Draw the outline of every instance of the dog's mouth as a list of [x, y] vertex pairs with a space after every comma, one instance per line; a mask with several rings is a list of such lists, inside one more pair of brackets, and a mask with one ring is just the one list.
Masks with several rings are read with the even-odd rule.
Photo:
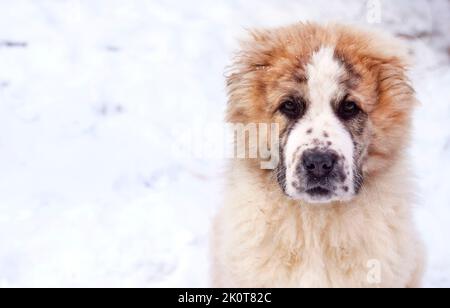
[[321, 198], [330, 196], [332, 194], [331, 190], [328, 189], [322, 186], [319, 186], [315, 187], [306, 191], [306, 193], [312, 197], [321, 197]]

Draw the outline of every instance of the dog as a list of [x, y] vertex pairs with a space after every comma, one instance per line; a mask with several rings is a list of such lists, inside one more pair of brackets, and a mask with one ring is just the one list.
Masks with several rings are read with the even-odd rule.
[[[415, 288], [421, 286], [425, 263], [424, 249], [413, 221], [414, 182], [406, 151], [409, 145], [413, 109], [418, 104], [414, 90], [407, 76], [409, 65], [409, 51], [395, 38], [383, 33], [340, 24], [299, 23], [287, 27], [254, 31], [244, 40], [227, 77], [228, 101], [227, 122], [246, 125], [253, 123], [275, 124], [279, 127], [278, 164], [271, 169], [261, 168], [261, 158], [232, 159], [227, 169], [224, 205], [214, 221], [212, 241], [212, 285], [221, 288], [355, 288], [386, 287]], [[249, 151], [249, 134], [235, 135], [235, 143], [243, 142]]]

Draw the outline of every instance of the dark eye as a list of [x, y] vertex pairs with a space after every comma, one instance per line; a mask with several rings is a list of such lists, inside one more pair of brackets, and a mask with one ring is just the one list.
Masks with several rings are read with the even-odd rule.
[[295, 119], [299, 118], [303, 115], [305, 107], [305, 105], [301, 100], [295, 99], [291, 98], [293, 99], [288, 99], [284, 101], [281, 105], [279, 109], [281, 113], [290, 119]]
[[355, 102], [351, 100], [345, 99], [341, 104], [339, 107], [338, 113], [339, 117], [345, 120], [349, 120], [353, 118], [359, 114], [361, 110]]

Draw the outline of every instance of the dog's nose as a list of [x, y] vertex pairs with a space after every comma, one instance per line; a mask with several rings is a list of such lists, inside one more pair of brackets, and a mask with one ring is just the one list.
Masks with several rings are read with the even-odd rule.
[[337, 161], [337, 157], [336, 153], [329, 151], [319, 151], [316, 150], [312, 151], [308, 151], [304, 153], [303, 158], [303, 166], [307, 171], [310, 174], [319, 179], [326, 177], [332, 172], [335, 166]]

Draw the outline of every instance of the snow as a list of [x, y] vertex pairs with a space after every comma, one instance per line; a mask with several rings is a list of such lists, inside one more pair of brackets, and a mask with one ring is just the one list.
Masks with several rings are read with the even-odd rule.
[[[218, 0], [214, 1], [136, 0], [20, 0], [14, 1], [0, 0], [0, 171], [0, 287], [99, 287], [208, 287], [208, 238], [210, 222], [220, 203], [224, 163], [221, 159], [203, 159], [182, 155], [173, 149], [180, 133], [190, 128], [194, 122], [206, 124], [221, 121], [225, 107], [224, 70], [245, 28], [277, 26], [301, 20], [337, 20], [365, 25], [369, 17], [381, 27], [408, 38], [419, 61], [411, 75], [423, 104], [416, 114], [412, 155], [420, 189], [417, 207], [417, 221], [429, 252], [429, 263], [426, 279], [427, 287], [450, 287], [450, 192], [445, 176], [450, 173], [450, 121], [449, 2], [444, 0], [426, 1], [384, 1], [340, 0], [331, 2], [323, 0]], [[368, 14], [367, 9], [382, 7], [380, 14]]]

